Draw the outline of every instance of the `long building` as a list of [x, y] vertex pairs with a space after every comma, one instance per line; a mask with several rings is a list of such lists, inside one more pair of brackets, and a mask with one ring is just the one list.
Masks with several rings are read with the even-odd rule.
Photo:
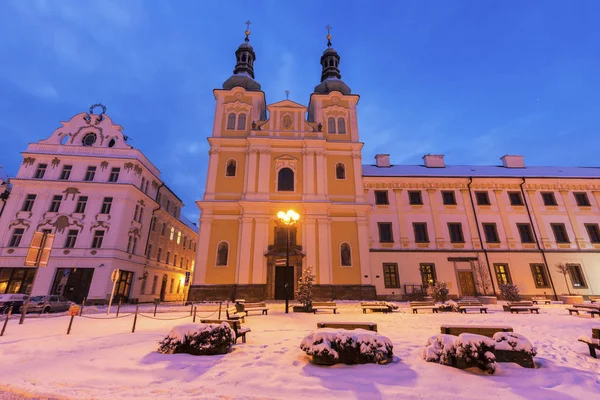
[[[197, 202], [201, 213], [196, 270], [189, 298], [198, 300], [234, 298], [257, 299], [283, 299], [292, 295], [304, 268], [311, 265], [316, 276], [316, 298], [360, 299], [375, 298], [403, 299], [420, 292], [434, 282], [447, 281], [452, 297], [497, 294], [500, 283], [515, 283], [525, 296], [571, 293], [587, 295], [600, 293], [600, 168], [553, 167], [528, 167], [521, 156], [503, 156], [502, 164], [490, 166], [447, 166], [442, 155], [425, 155], [423, 165], [390, 165], [389, 155], [377, 155], [375, 164], [363, 165], [357, 118], [358, 97], [341, 78], [339, 54], [329, 45], [320, 58], [322, 69], [321, 82], [315, 87], [307, 106], [288, 100], [267, 105], [264, 93], [254, 74], [255, 53], [247, 38], [237, 49], [234, 74], [214, 91], [216, 102], [204, 199]], [[293, 209], [301, 218], [291, 227], [277, 216], [278, 212]], [[569, 267], [565, 277], [556, 270], [558, 262]], [[290, 247], [289, 264], [286, 268], [288, 233]]]
[[[28, 145], [16, 177], [10, 179], [11, 190], [0, 218], [0, 293], [31, 293], [35, 295], [61, 295], [74, 302], [103, 303], [109, 301], [113, 288], [112, 276], [115, 269], [120, 271], [115, 287], [115, 299], [132, 302], [147, 302], [158, 298], [164, 301], [182, 300], [186, 297], [195, 259], [197, 228], [179, 215], [184, 204], [161, 180], [159, 170], [138, 150], [129, 145], [121, 127], [112, 121], [102, 105], [95, 105], [87, 112], [80, 113], [65, 122], [46, 139]], [[35, 232], [46, 232], [55, 236], [47, 267], [40, 267], [34, 284], [35, 266], [25, 266], [25, 258]]]

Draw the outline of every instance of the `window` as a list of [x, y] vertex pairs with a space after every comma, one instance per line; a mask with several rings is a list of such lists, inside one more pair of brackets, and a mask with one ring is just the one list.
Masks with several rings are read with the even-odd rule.
[[557, 202], [555, 197], [554, 192], [542, 192], [541, 195], [545, 206], [557, 206]]
[[494, 223], [484, 223], [482, 224], [484, 232], [484, 233], [486, 240], [486, 242], [491, 243], [496, 243], [500, 242], [496, 224]]
[[22, 207], [21, 211], [32, 211], [33, 206], [36, 198], [36, 195], [34, 194], [28, 194], [26, 198]]
[[443, 204], [446, 205], [454, 205], [458, 204], [456, 202], [455, 192], [453, 191], [442, 191], [442, 196]]
[[84, 177], [84, 181], [93, 181], [95, 176], [96, 168], [95, 166], [88, 166], [86, 173]]
[[236, 160], [228, 160], [226, 166], [226, 176], [231, 177], [235, 177], [236, 175]]
[[409, 204], [414, 205], [423, 205], [421, 191], [410, 191], [408, 192], [409, 200]]
[[170, 240], [173, 241], [174, 239], [175, 230], [174, 227], [171, 227], [170, 232]]
[[50, 207], [48, 211], [51, 212], [58, 212], [59, 210], [62, 199], [62, 195], [54, 195], [51, 202]]
[[590, 240], [591, 243], [600, 243], [600, 232], [599, 225], [597, 224], [584, 224], [588, 233]]
[[138, 222], [140, 222], [141, 224], [143, 216], [144, 212], [144, 207], [140, 207], [140, 210], [138, 218]]
[[565, 224], [561, 223], [550, 223], [551, 227], [553, 231], [555, 239], [557, 243], [570, 243], [568, 235], [566, 229]]
[[145, 179], [143, 176], [142, 178], [140, 188], [143, 192], [144, 190], [145, 183]]
[[157, 285], [158, 281], [158, 277], [156, 274], [153, 278], [153, 281], [151, 294], [156, 294]]
[[[112, 168], [111, 171], [109, 178], [109, 182], [117, 182], [119, 177], [120, 172], [120, 168], [118, 167], [114, 167], [116, 168]], [[143, 187], [143, 182], [142, 185]]]
[[101, 248], [103, 241], [105, 231], [103, 230], [96, 230], [94, 233], [92, 244], [91, 248]]
[[398, 274], [398, 267], [396, 263], [384, 263], [383, 268], [384, 284], [385, 288], [400, 288], [400, 284]]
[[170, 251], [167, 251], [166, 256], [165, 263], [168, 264], [170, 263], [170, 253], [171, 255]]
[[36, 179], [42, 179], [44, 176], [47, 168], [47, 164], [38, 164], [34, 177]]
[[494, 264], [494, 267], [498, 284], [500, 285], [505, 284], [512, 284], [512, 280], [510, 275], [509, 268], [507, 264]]
[[229, 113], [227, 121], [227, 129], [230, 130], [235, 130], [236, 124], [236, 114], [234, 113]]
[[180, 294], [181, 292], [181, 284], [182, 284], [181, 280], [178, 281], [177, 290], [177, 294]]
[[183, 238], [183, 248], [185, 248], [187, 243], [187, 238], [185, 235]]
[[220, 242], [217, 247], [217, 260], [216, 265], [219, 266], [227, 266], [228, 262], [228, 243], [226, 242]]
[[516, 206], [520, 206], [524, 205], [523, 199], [521, 193], [519, 192], [508, 192], [509, 200], [511, 205]]
[[151, 230], [155, 232], [156, 230], [156, 217], [153, 217], [151, 221]]
[[88, 197], [86, 196], [79, 196], [76, 206], [75, 211], [75, 213], [84, 213], [86, 208]]
[[163, 223], [161, 231], [161, 235], [164, 236], [166, 235], [166, 228], [167, 224], [165, 223]]
[[70, 165], [64, 165], [59, 178], [61, 180], [69, 180], [72, 169], [72, 166]]
[[345, 119], [341, 117], [337, 119], [337, 126], [338, 130], [337, 133], [340, 134], [346, 134]]
[[172, 295], [174, 288], [174, 278], [171, 278], [170, 285], [169, 293], [171, 293]]
[[74, 248], [75, 246], [78, 234], [78, 230], [69, 230], [67, 236], [64, 246], [64, 248]]
[[177, 238], [177, 244], [180, 244], [181, 240], [181, 235], [182, 237], [181, 231], [178, 231]]
[[477, 204], [480, 205], [491, 205], [488, 193], [487, 191], [483, 191], [479, 192], [475, 192], [476, 200]]
[[147, 259], [149, 259], [151, 255], [152, 251], [152, 244], [149, 243], [147, 247], [146, 256]]
[[158, 248], [157, 253], [157, 261], [160, 262], [161, 262], [162, 254], [162, 248]]
[[528, 223], [517, 223], [517, 226], [521, 240], [522, 243], [534, 243], [534, 238], [532, 228], [530, 224]]
[[587, 286], [582, 270], [580, 265], [576, 264], [567, 264], [567, 266], [572, 283], [573, 287], [577, 289], [582, 288], [586, 288]]
[[448, 223], [448, 227], [450, 236], [450, 239], [452, 243], [464, 243], [464, 238], [462, 230], [462, 224], [460, 223]]
[[246, 128], [246, 114], [241, 114], [238, 116], [237, 129], [240, 130], [245, 130]]
[[340, 247], [341, 266], [350, 266], [352, 265], [351, 254], [351, 248], [349, 244], [347, 243], [342, 243]]
[[134, 221], [137, 221], [138, 220], [139, 206], [140, 205], [136, 205], [135, 207], [134, 216]]
[[17, 228], [13, 230], [13, 234], [10, 241], [9, 247], [18, 247], [20, 244], [22, 237], [24, 233], [24, 228]]
[[103, 200], [103, 201], [100, 213], [103, 214], [109, 214], [111, 210], [113, 198], [111, 197], [105, 197]]
[[184, 258], [182, 257], [181, 256], [180, 263], [179, 267], [182, 268], [183, 268], [183, 266]]
[[328, 133], [333, 134], [337, 133], [336, 132], [336, 123], [335, 118], [331, 117], [329, 117], [328, 120]]
[[428, 243], [429, 241], [427, 228], [427, 224], [425, 223], [413, 223], [413, 227], [415, 239], [416, 244], [417, 243]]
[[174, 254], [173, 261], [173, 266], [176, 266], [177, 262], [178, 255], [176, 254]]
[[131, 236], [129, 236], [128, 241], [127, 249], [127, 253], [131, 253], [131, 249], [133, 241], [133, 237]]
[[337, 163], [335, 169], [336, 175], [336, 179], [341, 180], [347, 179], [346, 178], [345, 165], [342, 163]]
[[437, 279], [436, 276], [435, 264], [423, 263], [419, 266], [421, 276], [422, 284], [424, 288], [435, 283]]
[[294, 191], [294, 173], [291, 169], [286, 167], [279, 170], [278, 175], [278, 186], [277, 191]]
[[392, 243], [393, 241], [392, 228], [392, 223], [386, 222], [380, 222], [379, 224], [378, 222], [379, 237], [379, 241], [382, 243]]
[[577, 192], [573, 194], [575, 195], [576, 202], [579, 207], [589, 207], [590, 205], [589, 199], [587, 193], [583, 192]]
[[386, 190], [376, 190], [375, 193], [375, 203], [378, 205], [388, 205], [389, 203], [388, 195], [388, 191]]
[[544, 264], [532, 264], [530, 265], [533, 276], [534, 282], [537, 288], [549, 288], [549, 283], [546, 268]]

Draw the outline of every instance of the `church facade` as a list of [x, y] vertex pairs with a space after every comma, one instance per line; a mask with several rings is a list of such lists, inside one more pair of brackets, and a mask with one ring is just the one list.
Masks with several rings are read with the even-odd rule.
[[[358, 97], [341, 78], [338, 53], [329, 44], [321, 56], [322, 76], [306, 106], [287, 100], [268, 105], [254, 74], [255, 51], [247, 40], [237, 49], [235, 73], [215, 92], [216, 106], [210, 145], [208, 174], [204, 198], [196, 203], [201, 211], [197, 258], [190, 300], [241, 298], [249, 300], [285, 299], [286, 283], [290, 298], [304, 269], [309, 265], [316, 276], [315, 297], [323, 299], [405, 299], [425, 291], [433, 282], [446, 281], [453, 297], [498, 294], [501, 283], [515, 283], [525, 295], [552, 295], [572, 292], [583, 295], [600, 293], [600, 170], [595, 168], [526, 167], [521, 156], [504, 156], [499, 166], [446, 166], [442, 155], [425, 155], [423, 165], [391, 165], [387, 154], [377, 155], [374, 164], [363, 165], [357, 118]], [[293, 210], [301, 217], [294, 225], [288, 226], [276, 214]], [[557, 273], [558, 263], [567, 266], [567, 275]]]

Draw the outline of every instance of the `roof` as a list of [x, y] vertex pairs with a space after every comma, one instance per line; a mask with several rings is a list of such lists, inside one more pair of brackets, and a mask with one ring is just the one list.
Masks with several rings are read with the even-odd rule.
[[191, 229], [196, 233], [198, 233], [198, 226], [192, 222], [187, 218], [184, 216], [180, 215], [180, 216], [179, 220]]
[[375, 165], [363, 165], [363, 176], [368, 177], [482, 177], [510, 177], [519, 178], [523, 177], [534, 178], [596, 178], [600, 179], [600, 167], [578, 167], [566, 166], [562, 167], [544, 166], [537, 166], [521, 168], [509, 168], [499, 165], [447, 165], [441, 168], [433, 168], [422, 165], [392, 165], [389, 167], [378, 167]]

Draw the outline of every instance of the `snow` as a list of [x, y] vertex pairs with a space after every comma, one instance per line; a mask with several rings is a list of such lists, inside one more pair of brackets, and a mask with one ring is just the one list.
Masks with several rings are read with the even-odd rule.
[[[165, 355], [157, 353], [158, 344], [176, 325], [192, 323], [188, 307], [159, 307], [157, 318], [182, 318], [178, 320], [151, 319], [153, 306], [142, 306], [146, 317], [138, 317], [136, 331], [131, 333], [133, 316], [107, 320], [75, 318], [71, 334], [66, 335], [69, 318], [66, 314], [27, 318], [24, 325], [18, 325], [18, 315], [10, 319], [4, 336], [0, 338], [0, 399], [14, 397], [77, 399], [212, 399], [217, 398], [242, 399], [389, 399], [522, 399], [567, 400], [600, 398], [600, 361], [589, 356], [587, 344], [576, 341], [580, 335], [589, 335], [598, 322], [587, 316], [570, 316], [563, 305], [542, 306], [539, 315], [513, 314], [502, 311], [501, 305], [489, 305], [489, 314], [413, 314], [407, 303], [399, 303], [399, 310], [390, 314], [376, 313], [363, 314], [359, 302], [337, 301], [340, 314], [327, 316], [332, 321], [377, 322], [378, 333], [390, 339], [394, 347], [394, 360], [391, 364], [338, 365], [327, 367], [312, 365], [300, 345], [303, 338], [316, 329], [316, 323], [323, 317], [309, 313], [284, 313], [283, 302], [269, 302], [269, 316], [250, 315], [242, 326], [251, 328], [246, 344], [237, 343], [228, 354], [215, 356]], [[494, 376], [475, 369], [462, 370], [428, 362], [421, 357], [427, 339], [440, 333], [440, 326], [447, 324], [511, 326], [515, 332], [525, 336], [537, 350], [535, 369], [523, 368], [513, 363], [498, 363]], [[214, 312], [214, 305], [200, 305], [197, 312], [204, 317]], [[86, 308], [83, 313], [97, 311], [92, 316], [105, 318], [105, 308]], [[136, 307], [126, 306], [121, 309], [122, 316], [132, 312]]]
[[386, 346], [394, 346], [388, 338], [370, 330], [360, 329], [349, 330], [332, 328], [321, 328], [312, 332], [301, 341], [300, 347], [310, 355], [317, 355], [330, 354], [337, 358], [338, 356], [337, 352], [333, 349], [331, 344], [335, 342], [344, 343], [360, 343], [360, 349], [361, 353], [367, 353], [379, 351], [386, 352]]
[[221, 324], [194, 324], [196, 323], [178, 325], [172, 328], [168, 336], [173, 339], [183, 342], [186, 336], [192, 336], [202, 332], [211, 332], [217, 327], [225, 325], [226, 328], [230, 328], [228, 324], [225, 322]]
[[495, 349], [500, 350], [506, 350], [523, 351], [535, 355], [536, 353], [536, 349], [526, 337], [520, 334], [512, 332], [498, 332], [494, 334], [493, 339], [495, 342]]

